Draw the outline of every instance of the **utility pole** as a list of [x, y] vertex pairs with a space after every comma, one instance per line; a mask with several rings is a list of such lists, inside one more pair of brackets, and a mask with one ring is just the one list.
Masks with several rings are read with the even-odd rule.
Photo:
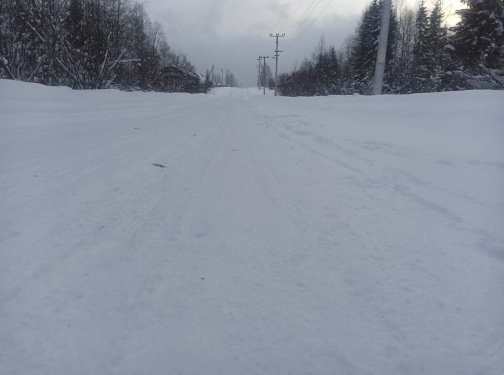
[[266, 64], [265, 60], [270, 57], [268, 56], [260, 56], [260, 60], [262, 57], [263, 61], [263, 76], [264, 82], [263, 91], [263, 95], [265, 95], [266, 81]]
[[285, 33], [281, 34], [277, 34], [279, 33], [275, 34], [270, 34], [270, 37], [275, 37], [276, 39], [276, 44], [275, 57], [274, 57], [276, 61], [275, 78], [275, 96], [277, 96], [277, 89], [278, 71], [278, 61], [279, 53], [283, 51], [279, 51], [279, 47], [278, 45], [279, 43], [278, 38], [283, 37], [285, 37]]
[[377, 55], [373, 88], [373, 95], [381, 95], [382, 91], [386, 58], [387, 46], [389, 30], [390, 19], [391, 13], [391, 0], [383, 0], [383, 4], [381, 18], [381, 22]]
[[222, 86], [224, 86], [224, 74], [223, 69], [221, 69], [222, 71]]

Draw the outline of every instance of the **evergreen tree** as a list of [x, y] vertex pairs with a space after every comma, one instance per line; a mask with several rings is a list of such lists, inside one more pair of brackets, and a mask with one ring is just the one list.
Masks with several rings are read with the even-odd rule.
[[327, 77], [327, 81], [328, 87], [327, 92], [329, 95], [333, 95], [340, 94], [341, 90], [341, 69], [339, 59], [335, 48], [332, 45], [327, 53], [327, 62], [328, 66], [327, 68], [328, 72]]
[[438, 91], [442, 90], [441, 81], [444, 73], [445, 47], [447, 43], [447, 30], [444, 26], [444, 14], [442, 10], [442, 5], [441, 0], [437, 0], [429, 17], [429, 27], [427, 31], [427, 48], [428, 52], [427, 56], [428, 60], [428, 67], [430, 75], [430, 81], [428, 84], [428, 91]]
[[421, 0], [417, 13], [415, 27], [415, 41], [413, 51], [413, 66], [412, 88], [413, 92], [424, 92], [426, 85], [430, 78], [430, 74], [428, 54], [428, 16], [424, 0]]
[[[446, 27], [442, 4], [442, 0], [435, 0], [431, 12], [426, 11], [425, 0], [421, 0], [417, 13], [407, 8], [403, 10], [399, 22], [395, 9], [392, 11], [387, 52], [387, 62], [385, 70], [384, 92], [395, 93], [429, 92], [475, 88], [497, 88], [504, 89], [504, 0], [463, 0], [469, 8], [458, 11], [462, 19], [450, 35]], [[355, 34], [346, 39], [338, 54], [333, 48], [327, 49], [320, 42], [310, 60], [306, 59], [299, 68], [288, 74], [282, 74], [279, 78], [279, 89], [281, 94], [290, 96], [307, 95], [350, 94], [356, 92], [366, 94], [370, 93], [374, 75], [381, 18], [382, 0], [372, 0], [371, 4], [366, 8]]]
[[354, 77], [353, 75], [354, 86], [357, 92], [362, 93], [369, 93], [370, 85], [373, 75], [375, 62], [375, 58], [377, 50], [377, 42], [379, 34], [379, 6], [377, 0], [373, 0], [372, 4], [365, 10], [357, 33], [356, 42], [353, 59], [354, 65], [353, 69]]
[[454, 40], [454, 44], [458, 55], [466, 67], [473, 68], [477, 68], [479, 64], [492, 69], [498, 69], [503, 67], [504, 49], [504, 0], [461, 0], [468, 8], [457, 10], [457, 13], [460, 17], [460, 22], [452, 29], [455, 33]]
[[313, 72], [316, 88], [316, 95], [327, 95], [339, 93], [340, 79], [340, 66], [335, 48], [332, 45], [328, 50], [325, 46], [325, 38], [322, 36], [315, 51], [312, 56], [313, 68]]

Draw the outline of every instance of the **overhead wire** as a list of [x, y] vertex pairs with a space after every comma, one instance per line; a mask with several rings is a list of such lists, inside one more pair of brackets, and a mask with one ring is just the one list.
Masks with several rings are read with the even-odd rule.
[[[280, 22], [283, 17], [288, 6], [292, 0], [288, 0], [286, 4], [283, 9], [283, 10], [274, 27], [273, 28], [273, 32]], [[268, 46], [268, 44], [272, 42], [269, 38], [269, 35], [268, 38], [263, 46], [262, 53], [261, 55], [264, 55], [267, 50]]]
[[295, 29], [290, 33], [290, 37], [285, 40], [282, 46], [282, 48], [287, 45], [299, 35], [300, 31], [304, 30], [303, 26], [311, 19], [313, 14], [319, 9], [319, 6], [323, 5], [323, 0], [321, 0], [310, 10], [309, 8], [305, 13], [305, 14], [304, 18], [300, 19], [300, 21]]
[[287, 44], [287, 40], [286, 43], [281, 47], [284, 49], [287, 47], [289, 47], [302, 37], [320, 17], [334, 1], [335, 0], [329, 0], [329, 2], [321, 10], [308, 26], [303, 29], [294, 39]]
[[292, 0], [288, 0], [288, 1], [285, 6], [282, 12], [280, 17], [275, 25], [272, 30], [272, 32], [276, 32], [276, 28], [279, 24], [284, 15], [286, 10], [288, 6]]
[[[285, 30], [286, 26], [288, 26], [293, 17], [296, 13], [303, 2], [305, 0], [300, 0], [296, 8], [287, 21], [283, 23], [281, 30], [281, 31]], [[273, 48], [272, 49], [273, 51], [275, 41], [268, 37], [268, 39], [266, 40], [262, 50], [262, 54], [260, 55], [265, 55], [268, 49], [268, 44], [271, 44]], [[283, 13], [284, 13], [287, 7], [291, 0], [289, 0], [284, 9]], [[278, 21], [275, 27], [277, 26], [279, 22]], [[281, 20], [282, 16], [278, 19]]]
[[[304, 18], [300, 19], [300, 22], [299, 22], [297, 27], [290, 33], [288, 38], [284, 42], [282, 45], [282, 49], [283, 48], [289, 44], [294, 38], [296, 38], [303, 26], [312, 16], [315, 13], [316, 9], [317, 11], [322, 4], [323, 6], [323, 2], [324, 1], [320, 0], [314, 8], [313, 7], [309, 13], [308, 11], [309, 9], [306, 10]], [[312, 4], [310, 5], [313, 5], [313, 1]]]
[[265, 41], [262, 51], [261, 56], [264, 56], [266, 52], [267, 52], [269, 47], [268, 46], [274, 42], [269, 36], [268, 37]]
[[[302, 27], [310, 17], [324, 2], [321, 0], [313, 7], [317, 0], [313, 0], [310, 4], [299, 18], [297, 22], [292, 25], [287, 33], [288, 37], [286, 41], [283, 44], [282, 49], [286, 46], [290, 45], [299, 39], [299, 37], [305, 33], [321, 15], [328, 7], [334, 0], [330, 0], [325, 6], [318, 14], [317, 16], [308, 26], [301, 30]], [[283, 25], [282, 29], [287, 28], [302, 4], [304, 0], [300, 0], [296, 8], [287, 21]], [[282, 12], [273, 29], [275, 29], [280, 23], [291, 0], [289, 0], [284, 7]], [[269, 38], [265, 42], [262, 55], [263, 57], [268, 48], [268, 44], [273, 44], [275, 41]], [[299, 29], [302, 32], [298, 33]]]
[[[266, 53], [269, 49], [269, 45], [271, 45], [271, 49], [274, 50], [274, 45], [275, 41], [269, 37], [269, 34], [267, 39], [266, 39], [264, 44], [262, 50], [261, 56], [265, 56]], [[289, 4], [290, 4], [292, 0], [288, 0], [283, 9], [281, 14], [272, 30], [272, 32], [276, 32], [276, 28], [280, 23], [285, 14], [286, 11]], [[303, 0], [300, 0], [294, 12], [291, 16], [286, 23], [282, 24], [287, 25], [290, 21], [299, 8]]]
[[296, 8], [287, 21], [287, 22], [282, 25], [282, 30], [284, 31], [289, 26], [290, 22], [296, 13], [303, 2], [305, 0], [300, 0]]
[[309, 6], [305, 9], [304, 13], [298, 18], [297, 22], [293, 24], [290, 28], [287, 33], [289, 35], [288, 38], [292, 37], [293, 34], [297, 29], [302, 22], [304, 17], [307, 13], [309, 10], [317, 0], [312, 0], [312, 1]]

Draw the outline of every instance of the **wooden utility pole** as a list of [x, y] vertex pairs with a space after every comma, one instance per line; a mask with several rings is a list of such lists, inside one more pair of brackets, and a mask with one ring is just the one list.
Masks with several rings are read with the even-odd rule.
[[279, 43], [278, 38], [283, 37], [285, 37], [285, 33], [281, 34], [277, 34], [279, 33], [275, 34], [270, 34], [270, 37], [275, 37], [276, 39], [276, 46], [275, 55], [274, 59], [276, 60], [275, 77], [275, 96], [277, 96], [277, 90], [278, 72], [278, 61], [279, 53], [283, 51], [279, 51], [279, 47], [278, 45]]
[[260, 56], [260, 59], [263, 59], [263, 76], [264, 82], [263, 91], [263, 95], [265, 95], [266, 81], [266, 64], [265, 60], [270, 57], [268, 56]]

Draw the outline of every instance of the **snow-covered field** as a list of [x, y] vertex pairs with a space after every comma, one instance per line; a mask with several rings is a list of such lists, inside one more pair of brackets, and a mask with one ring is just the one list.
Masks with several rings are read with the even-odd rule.
[[504, 92], [481, 91], [402, 96], [294, 98], [261, 96], [257, 89], [219, 89], [208, 95], [133, 93], [71, 90], [2, 80], [0, 88], [0, 374], [5, 375], [343, 375], [503, 375], [504, 362]]

